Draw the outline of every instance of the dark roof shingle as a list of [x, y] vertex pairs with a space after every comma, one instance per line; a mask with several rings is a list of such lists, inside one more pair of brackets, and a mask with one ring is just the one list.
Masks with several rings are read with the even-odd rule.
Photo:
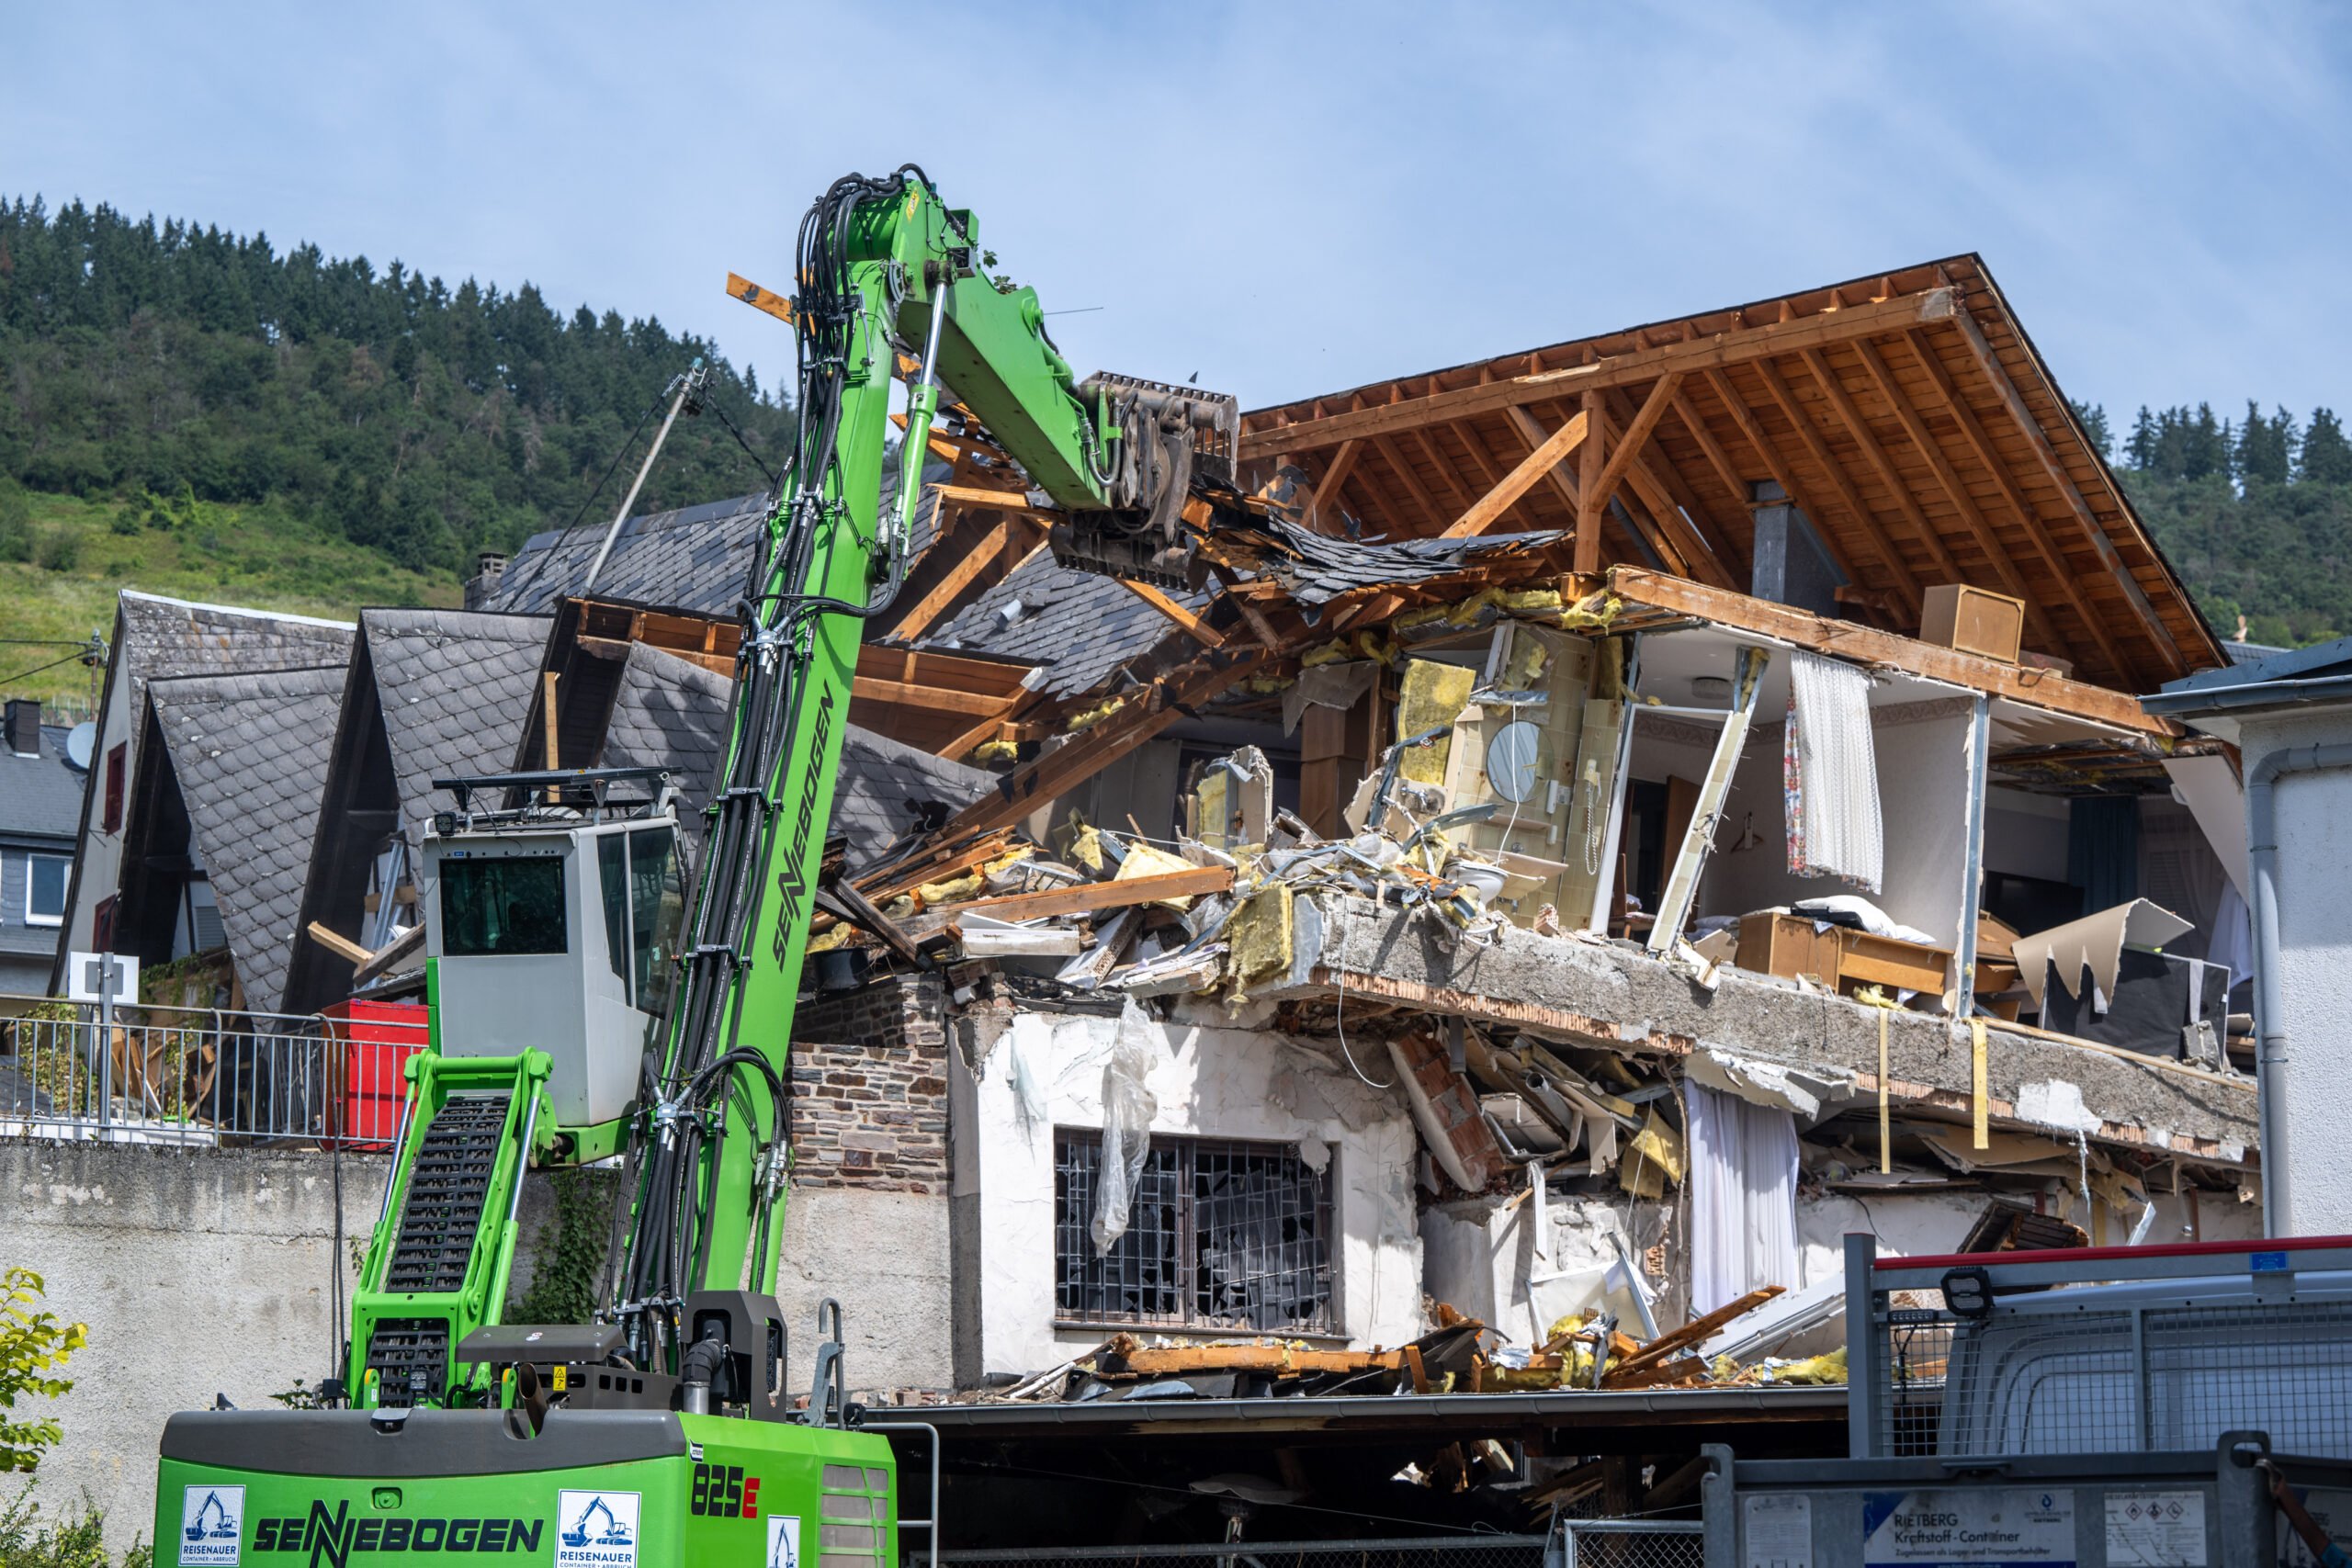
[[[648, 644], [631, 647], [605, 734], [602, 760], [605, 766], [659, 766], [670, 769], [681, 791], [681, 817], [698, 813], [711, 797], [725, 751], [731, 683], [728, 679]], [[848, 863], [854, 870], [874, 863], [892, 842], [913, 829], [926, 815], [942, 816], [964, 806], [995, 784], [995, 776], [853, 726], [846, 728], [830, 831], [848, 836]], [[699, 817], [690, 824], [699, 837]]]
[[396, 778], [402, 819], [413, 850], [421, 847], [424, 823], [436, 807], [433, 778], [505, 772], [511, 765], [516, 736], [528, 712], [550, 622], [548, 617], [441, 609], [368, 609], [361, 618]]
[[[624, 522], [594, 589], [596, 597], [711, 615], [729, 615], [747, 592], [751, 569], [772, 501], [764, 492], [666, 512], [636, 515]], [[508, 612], [546, 613], [562, 597], [578, 594], [603, 539], [603, 527], [578, 528], [566, 539], [560, 530], [533, 535], [508, 565], [487, 608]]]
[[174, 678], [153, 682], [149, 690], [201, 861], [210, 880], [248, 1008], [269, 1013], [280, 1006], [345, 676], [343, 666], [315, 669]]

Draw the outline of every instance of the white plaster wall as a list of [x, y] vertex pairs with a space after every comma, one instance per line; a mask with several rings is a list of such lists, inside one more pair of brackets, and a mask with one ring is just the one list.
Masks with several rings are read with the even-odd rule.
[[[107, 759], [113, 747], [130, 740], [130, 682], [118, 664], [96, 721], [97, 730], [85, 785], [75, 865], [59, 952], [93, 951], [96, 905], [117, 890], [123, 840], [121, 831], [101, 832], [105, 818]], [[126, 745], [122, 825], [128, 828], [136, 773], [130, 747]], [[111, 630], [119, 636], [121, 626], [119, 617]], [[50, 981], [45, 976], [40, 988], [47, 992]]]
[[[1158, 1062], [1146, 1082], [1159, 1102], [1154, 1133], [1298, 1143], [1312, 1156], [1327, 1150], [1338, 1163], [1334, 1189], [1340, 1327], [1351, 1346], [1394, 1346], [1420, 1333], [1421, 1259], [1413, 1182], [1418, 1145], [1402, 1099], [1368, 1089], [1306, 1045], [1269, 1032], [1154, 1023]], [[1056, 1329], [1053, 1127], [1100, 1127], [1103, 1068], [1118, 1020], [1024, 1012], [987, 1055], [956, 1107], [957, 1195], [978, 1188], [979, 1375], [1024, 1374], [1046, 1370], [1101, 1342], [1100, 1329]]]
[[2037, 795], [2024, 791], [1995, 787], [1988, 790], [1984, 863], [1985, 870], [2013, 874], [2064, 880], [2066, 873], [2070, 813], [2065, 798]]
[[[2345, 1085], [2352, 1074], [2352, 769], [2287, 774], [2275, 784], [2282, 1021], [2288, 1037], [2282, 1107], [2290, 1155], [2277, 1223], [2281, 1235], [2352, 1234], [2352, 1161], [2343, 1156], [2341, 1117]], [[2240, 744], [2249, 772], [2263, 755], [2285, 746], [2339, 743], [2352, 739], [2352, 714], [2337, 713], [2245, 724]]]

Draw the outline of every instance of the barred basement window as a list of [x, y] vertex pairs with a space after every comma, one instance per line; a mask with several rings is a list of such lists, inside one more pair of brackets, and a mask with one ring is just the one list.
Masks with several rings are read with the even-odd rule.
[[1097, 1130], [1056, 1129], [1056, 1316], [1064, 1321], [1296, 1333], [1334, 1333], [1331, 1168], [1310, 1169], [1292, 1145], [1153, 1135], [1126, 1230], [1107, 1256], [1098, 1255], [1090, 1234], [1102, 1166], [1102, 1140]]

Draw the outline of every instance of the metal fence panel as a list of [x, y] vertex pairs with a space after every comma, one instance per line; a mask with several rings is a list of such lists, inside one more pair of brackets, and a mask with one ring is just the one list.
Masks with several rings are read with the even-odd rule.
[[[942, 1564], [1035, 1562], [1057, 1564], [1058, 1568], [1119, 1568], [1146, 1564], [1208, 1564], [1219, 1568], [1544, 1568], [1546, 1541], [1544, 1537], [1461, 1534], [1448, 1537], [1289, 1542], [1242, 1542], [1189, 1545], [1071, 1548], [941, 1552]], [[1696, 1555], [1660, 1568], [1696, 1568]]]
[[175, 1145], [306, 1145], [372, 1150], [389, 1147], [405, 1095], [404, 1061], [427, 1038], [424, 1024], [372, 1019], [356, 1025], [342, 1020], [146, 1007], [124, 1010], [107, 1021], [95, 1010], [43, 1002], [22, 1016], [0, 1018], [0, 1136]]
[[1563, 1520], [1561, 1528], [1561, 1550], [1556, 1555], [1564, 1568], [1705, 1568], [1703, 1525], [1700, 1521], [1602, 1520]]
[[[1855, 1344], [1857, 1458], [1911, 1459], [2207, 1450], [2230, 1429], [2264, 1429], [2281, 1451], [2352, 1454], [2352, 1250], [2256, 1242], [2223, 1251], [2210, 1246], [2091, 1254], [2077, 1262], [2058, 1252], [1995, 1254], [1951, 1259], [1860, 1261], [1869, 1281], [1867, 1326]], [[1963, 1280], [1959, 1311], [1939, 1275]]]

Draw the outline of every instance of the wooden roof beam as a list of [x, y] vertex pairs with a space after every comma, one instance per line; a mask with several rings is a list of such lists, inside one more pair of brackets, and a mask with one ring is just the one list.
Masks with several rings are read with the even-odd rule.
[[[2167, 742], [2184, 733], [2170, 721], [2146, 714], [2130, 694], [2064, 677], [2046, 670], [2027, 668], [1757, 598], [1633, 568], [1618, 567], [1607, 573], [1606, 588], [1628, 604], [1705, 620], [1851, 660], [1878, 664]], [[1583, 590], [1599, 584], [1577, 583], [1563, 588]]]
[[2188, 667], [2167, 627], [2121, 558], [2106, 529], [2067, 471], [1998, 358], [1966, 310], [1962, 307], [1951, 315], [1969, 353], [2075, 518], [2104, 568], [2115, 576], [2164, 663], [2174, 675], [2187, 673]]
[[1531, 488], [1575, 449], [1592, 441], [1590, 419], [1582, 412], [1546, 435], [1537, 446], [1443, 532], [1443, 537], [1463, 537], [1485, 533]]
[[959, 598], [989, 567], [1018, 547], [1020, 541], [1029, 541], [1029, 548], [1021, 551], [1006, 568], [1005, 576], [1046, 545], [1042, 532], [1025, 519], [1001, 514], [983, 536], [891, 629], [890, 639], [912, 641], [960, 606]]
[[1205, 648], [1215, 649], [1223, 646], [1224, 637], [1197, 615], [1159, 588], [1148, 582], [1122, 577], [1114, 579]]
[[1349, 438], [1375, 435], [1553, 399], [1576, 398], [1586, 389], [1649, 382], [1671, 371], [1688, 375], [1777, 354], [1950, 320], [1958, 305], [1955, 289], [1944, 287], [1907, 296], [1611, 355], [1582, 365], [1445, 390], [1360, 410], [1242, 433], [1238, 455], [1245, 463], [1280, 451], [1293, 453], [1337, 445]]
[[2030, 499], [2026, 495], [1973, 407], [1969, 405], [1932, 345], [1916, 334], [1906, 334], [1902, 341], [1926, 372], [1935, 394], [1985, 470], [1992, 476], [2006, 503], [2016, 515], [2052, 580], [2067, 584], [2068, 596], [2089, 634], [2112, 660], [2119, 682], [2126, 680], [2131, 668], [2106, 630], [2105, 619], [2081, 592], [2078, 579]]
[[[1567, 509], [1573, 520], [1579, 505], [1579, 491], [1567, 461], [1564, 459], [1545, 469], [1543, 479]], [[1528, 407], [1514, 405], [1505, 412], [1531, 452], [1541, 446], [1547, 434], [1543, 425]], [[1564, 416], [1557, 405], [1546, 405], [1545, 412], [1557, 419]], [[1639, 548], [1637, 542], [1629, 535], [1621, 536], [1620, 543]]]
[[1681, 425], [1700, 448], [1708, 464], [1736, 506], [1744, 510], [1751, 504], [1752, 491], [1685, 392], [1679, 389], [1673, 402], [1673, 411]]
[[[1683, 574], [1734, 588], [1748, 569], [1735, 548], [1731, 553], [1737, 561], [1736, 572], [1700, 527], [1699, 519], [1707, 515], [1668, 457], [1653, 439], [1635, 459], [1627, 478], [1655, 519], [1657, 529], [1675, 541], [1674, 552], [1687, 558]], [[1602, 395], [1614, 430], [1627, 427], [1635, 414], [1623, 390], [1612, 389]]]
[[1447, 513], [1435, 501], [1412, 470], [1409, 462], [1398, 454], [1389, 442], [1378, 438], [1368, 438], [1365, 445], [1399, 480], [1430, 524], [1442, 530], [1447, 524]]
[[[2005, 591], [2023, 600], [2055, 652], [2071, 656], [2074, 645], [2057, 635], [2046, 614], [2039, 613], [2038, 594], [2031, 592], [1973, 495], [1928, 429], [1879, 348], [1869, 340], [1859, 340], [1853, 346], [1871, 381], [1894, 415], [1908, 440], [1928, 464], [1937, 483], [1988, 558]], [[2114, 674], [2120, 680], [2128, 669], [2083, 598], [2070, 572], [2053, 569], [2050, 588], [2065, 600], [2088, 629]]]
[[1075, 787], [1170, 727], [1190, 710], [1204, 704], [1265, 666], [1266, 655], [1254, 649], [1228, 661], [1169, 673], [1129, 698], [1127, 705], [1069, 743], [1043, 753], [1013, 769], [990, 791], [949, 819], [934, 837], [944, 842], [1007, 828]]
[[1323, 532], [1321, 525], [1327, 506], [1338, 506], [1341, 489], [1354, 466], [1362, 448], [1360, 441], [1351, 440], [1342, 443], [1317, 485], [1304, 513], [1304, 525], [1313, 531]]
[[1759, 360], [1752, 367], [1791, 424], [1799, 441], [1849, 513], [1860, 537], [1867, 541], [1903, 598], [1906, 614], [1916, 618], [1923, 602], [1919, 584], [1891, 541], [1883, 536], [1871, 513], [1815, 430], [1782, 376], [1770, 360]]
[[[1736, 427], [1792, 505], [1811, 518], [1822, 518], [1826, 515], [1806, 500], [1807, 488], [1797, 483], [1793, 468], [1784, 460], [1724, 374], [1708, 371], [1702, 378], [1725, 409]], [[1828, 532], [1825, 522], [1815, 532], [1840, 571], [1858, 591], [1864, 588], [1849, 557]], [[1748, 503], [1754, 504], [1751, 491]]]
[[[1919, 536], [1935, 568], [1951, 582], [1968, 582], [1969, 577], [1946, 546], [1939, 529], [1917, 502], [1898, 467], [1870, 428], [1866, 416], [1846, 390], [1837, 372], [1819, 350], [1805, 350], [1800, 357], [1862, 453], [1873, 468], [1913, 531]], [[2023, 602], [2025, 616], [2037, 640], [2064, 653], [2066, 645], [2054, 629], [2037, 594], [2029, 593], [2016, 578], [1996, 544], [1987, 548], [1992, 569], [2007, 590]], [[1867, 340], [1860, 340], [1856, 346], [1867, 349]]]

